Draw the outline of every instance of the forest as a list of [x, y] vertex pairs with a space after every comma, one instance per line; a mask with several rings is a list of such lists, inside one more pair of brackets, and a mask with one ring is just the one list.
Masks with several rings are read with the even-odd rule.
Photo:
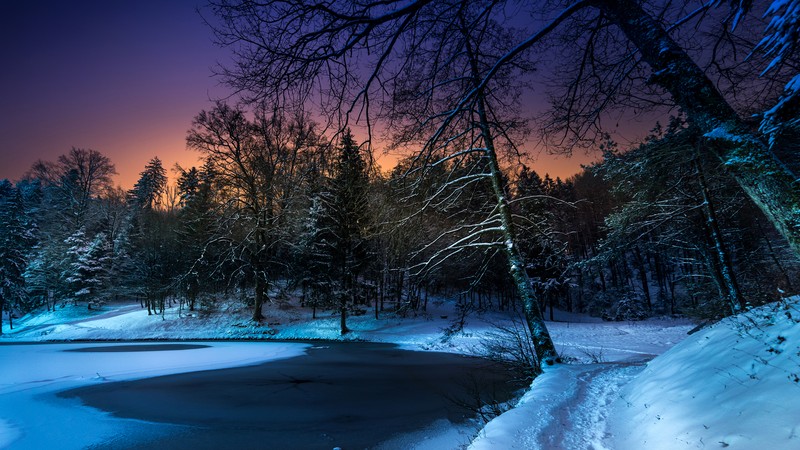
[[[798, 187], [798, 3], [781, 0], [765, 5], [750, 1], [652, 2], [605, 0], [548, 3], [538, 11], [524, 3], [443, 1], [310, 3], [289, 1], [218, 1], [209, 4], [216, 20], [208, 22], [218, 44], [234, 49], [235, 63], [217, 68], [218, 75], [241, 95], [217, 102], [187, 120], [186, 147], [203, 158], [199, 167], [167, 167], [154, 155], [130, 191], [114, 186], [115, 164], [99, 150], [73, 147], [53, 161], [37, 161], [19, 181], [0, 181], [0, 305], [7, 328], [22, 314], [74, 306], [93, 309], [119, 299], [135, 299], [154, 317], [176, 303], [189, 311], [211, 309], [223, 298], [237, 298], [251, 310], [253, 322], [290, 295], [315, 311], [338, 311], [343, 335], [350, 315], [424, 312], [430, 296], [452, 296], [464, 312], [494, 309], [524, 311], [540, 365], [558, 359], [543, 320], [556, 309], [590, 314], [613, 322], [668, 315], [710, 321], [798, 293], [800, 268], [800, 191]], [[594, 149], [603, 157], [565, 180], [537, 172], [531, 148], [535, 143], [562, 155]], [[646, 138], [633, 142], [618, 139], [614, 128], [635, 118], [650, 121]], [[390, 170], [382, 170], [376, 161], [388, 150], [404, 154]], [[532, 90], [546, 94], [547, 104], [541, 108], [526, 104]], [[514, 12], [530, 16], [526, 24], [513, 21]]]

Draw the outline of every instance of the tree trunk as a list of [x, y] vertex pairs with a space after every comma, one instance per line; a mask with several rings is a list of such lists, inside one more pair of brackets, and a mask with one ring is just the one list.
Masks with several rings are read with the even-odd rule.
[[597, 0], [595, 5], [607, 15], [639, 50], [643, 59], [653, 71], [650, 82], [659, 85], [667, 91], [686, 114], [688, 119], [702, 131], [714, 144], [707, 147], [723, 162], [740, 186], [787, 240], [796, 255], [800, 255], [800, 188], [789, 170], [775, 156], [768, 147], [741, 119], [700, 68], [655, 19], [645, 12], [636, 0]]
[[529, 330], [539, 366], [532, 368], [537, 374], [541, 372], [543, 366], [552, 365], [560, 361], [553, 342], [545, 324], [541, 308], [533, 290], [531, 282], [527, 273], [524, 258], [518, 247], [512, 215], [505, 192], [503, 181], [503, 174], [499, 166], [489, 119], [486, 109], [484, 92], [480, 85], [480, 79], [476, 56], [471, 44], [469, 33], [465, 26], [463, 31], [465, 36], [465, 46], [471, 67], [471, 73], [476, 89], [476, 102], [478, 118], [478, 125], [486, 147], [485, 155], [490, 172], [490, 178], [500, 220], [504, 244], [503, 248], [506, 254], [511, 276], [522, 301], [526, 322]]
[[716, 209], [710, 194], [705, 178], [701, 162], [697, 159], [694, 161], [703, 198], [703, 207], [706, 218], [706, 222], [708, 229], [714, 248], [714, 254], [723, 284], [725, 290], [725, 294], [730, 304], [733, 314], [740, 312], [745, 306], [736, 278], [731, 260], [730, 253], [725, 244], [717, 216]]
[[347, 296], [343, 293], [340, 298], [340, 335], [344, 335], [349, 332], [346, 324], [347, 310], [346, 308], [347, 304]]
[[644, 259], [638, 246], [634, 247], [634, 259], [636, 263], [639, 274], [640, 280], [642, 286], [642, 290], [645, 298], [648, 312], [652, 312], [652, 300], [647, 276], [646, 265]]
[[[530, 280], [526, 271], [524, 259], [516, 244], [514, 225], [502, 182], [502, 174], [495, 152], [488, 119], [483, 102], [483, 95], [479, 92], [478, 107], [481, 128], [487, 149], [486, 153], [491, 173], [492, 186], [498, 206], [505, 244], [504, 248], [509, 266], [509, 270], [523, 305], [526, 321], [531, 334], [539, 365], [552, 365], [559, 360], [554, 344], [544, 321], [541, 309], [533, 291]], [[541, 370], [541, 367], [535, 369]]]
[[252, 319], [254, 321], [259, 322], [263, 320], [262, 307], [265, 301], [265, 293], [267, 288], [266, 281], [261, 277], [263, 276], [261, 271], [257, 270], [255, 274], [255, 294], [254, 307]]

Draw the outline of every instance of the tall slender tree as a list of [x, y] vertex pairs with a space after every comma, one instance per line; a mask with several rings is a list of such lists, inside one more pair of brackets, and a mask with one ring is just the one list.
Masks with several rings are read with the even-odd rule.
[[13, 328], [12, 316], [14, 308], [21, 306], [26, 295], [24, 274], [26, 270], [30, 248], [34, 241], [33, 233], [27, 220], [20, 192], [8, 180], [4, 179], [0, 181], [0, 334], [2, 334], [2, 314], [7, 311], [9, 319], [9, 326]]
[[369, 179], [365, 160], [349, 129], [346, 129], [342, 135], [334, 170], [327, 195], [320, 195], [321, 208], [316, 224], [318, 228], [316, 235], [317, 245], [324, 258], [329, 264], [329, 270], [335, 283], [335, 289], [340, 316], [340, 330], [342, 335], [349, 331], [346, 324], [348, 306], [354, 304], [359, 295], [359, 276], [364, 270], [368, 262], [367, 233], [369, 226], [368, 196], [369, 192]]

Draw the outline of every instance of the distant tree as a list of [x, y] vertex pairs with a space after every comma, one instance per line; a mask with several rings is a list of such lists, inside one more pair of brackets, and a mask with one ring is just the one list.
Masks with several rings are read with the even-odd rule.
[[86, 224], [92, 199], [111, 187], [112, 177], [116, 172], [115, 168], [110, 159], [96, 150], [77, 148], [73, 147], [68, 153], [60, 156], [56, 162], [37, 161], [28, 173], [28, 177], [40, 180], [47, 185], [57, 187], [60, 192], [60, 196], [66, 204], [66, 210], [72, 223], [71, 228], [73, 232]]
[[76, 306], [79, 302], [85, 302], [90, 310], [93, 304], [100, 301], [100, 295], [107, 286], [111, 259], [111, 245], [104, 233], [99, 233], [93, 238], [88, 238], [83, 230], [80, 230], [68, 238], [66, 242], [68, 246], [67, 255], [71, 260], [65, 280], [70, 285], [70, 296]]
[[133, 204], [142, 209], [151, 209], [160, 204], [167, 187], [167, 180], [166, 171], [163, 166], [161, 161], [158, 157], [154, 157], [146, 164], [144, 171], [140, 172], [140, 177], [129, 194]]
[[330, 234], [326, 228], [325, 206], [323, 204], [323, 197], [330, 197], [329, 183], [317, 164], [311, 164], [308, 168], [304, 194], [308, 199], [307, 210], [303, 216], [299, 229], [297, 242], [294, 248], [294, 258], [295, 262], [294, 273], [296, 281], [300, 286], [302, 291], [302, 305], [312, 307], [312, 318], [316, 318], [317, 309], [334, 303], [335, 289], [333, 285], [331, 260], [326, 249], [327, 243], [325, 236]]
[[12, 316], [14, 308], [23, 305], [26, 295], [24, 274], [28, 263], [28, 254], [34, 241], [33, 234], [26, 216], [20, 192], [7, 180], [3, 179], [0, 183], [0, 334], [2, 334], [2, 315], [4, 311], [8, 311], [9, 325], [13, 330]]
[[550, 320], [554, 319], [554, 309], [568, 293], [567, 265], [568, 261], [564, 249], [567, 234], [563, 233], [557, 237], [556, 224], [570, 220], [563, 217], [564, 210], [571, 211], [573, 199], [568, 197], [569, 183], [564, 183], [558, 178], [555, 182], [546, 174], [544, 180], [534, 171], [523, 165], [515, 181], [511, 204], [515, 222], [519, 231], [519, 245], [527, 263], [527, 271], [542, 306], [550, 305]]
[[186, 296], [190, 310], [194, 310], [197, 298], [203, 288], [210, 285], [213, 277], [212, 270], [213, 264], [217, 260], [216, 251], [212, 241], [216, 219], [214, 215], [216, 210], [212, 191], [214, 174], [211, 168], [207, 167], [201, 170], [193, 167], [188, 170], [177, 168], [180, 174], [177, 183], [181, 207], [177, 214], [178, 227], [177, 232], [177, 243], [182, 250], [179, 254], [181, 273], [179, 283]]
[[206, 166], [214, 172], [215, 193], [220, 210], [215, 232], [216, 242], [225, 243], [225, 252], [219, 256], [222, 261], [239, 263], [240, 273], [255, 283], [255, 297], [253, 307], [253, 320], [260, 321], [263, 317], [262, 308], [266, 300], [270, 285], [281, 271], [286, 267], [289, 243], [292, 238], [291, 211], [298, 206], [297, 198], [303, 191], [302, 175], [305, 162], [304, 153], [315, 152], [322, 144], [312, 122], [303, 114], [287, 117], [278, 110], [257, 109], [254, 121], [249, 120], [242, 109], [218, 102], [212, 110], [202, 112], [196, 116], [187, 137], [187, 145], [203, 154]]
[[328, 192], [317, 196], [321, 206], [316, 212], [316, 246], [323, 261], [327, 262], [329, 275], [334, 281], [334, 295], [338, 300], [338, 306], [340, 313], [340, 327], [341, 335], [347, 333], [346, 319], [348, 306], [354, 304], [359, 295], [359, 275], [364, 271], [368, 261], [367, 235], [370, 225], [368, 208], [369, 180], [366, 163], [349, 129], [342, 135], [337, 157], [334, 167], [334, 175], [329, 184]]
[[149, 314], [165, 313], [165, 301], [177, 275], [173, 270], [177, 268], [178, 249], [176, 248], [177, 236], [174, 225], [176, 213], [157, 209], [167, 183], [166, 173], [159, 158], [154, 157], [146, 165], [133, 189], [128, 194], [128, 200], [131, 216], [129, 230], [125, 237], [128, 248], [123, 249], [131, 260], [126, 264], [130, 272], [127, 278], [130, 287], [133, 292], [143, 297]]
[[[704, 275], [716, 283], [721, 298], [725, 299], [730, 311], [736, 313], [745, 307], [746, 302], [740, 288], [734, 263], [731, 233], [725, 233], [724, 219], [723, 196], [731, 196], [731, 186], [721, 183], [719, 168], [696, 148], [700, 140], [697, 128], [683, 126], [679, 121], [674, 121], [661, 135], [651, 137], [648, 142], [623, 154], [607, 153], [604, 163], [597, 168], [613, 182], [618, 193], [623, 196], [621, 208], [607, 217], [608, 237], [601, 247], [604, 253], [599, 258], [608, 258], [610, 254], [629, 251], [641, 281], [641, 290], [647, 302], [648, 310], [652, 308], [647, 263], [654, 252], [686, 258], [686, 249], [696, 255], [704, 268]], [[670, 249], [685, 248], [683, 254]]]

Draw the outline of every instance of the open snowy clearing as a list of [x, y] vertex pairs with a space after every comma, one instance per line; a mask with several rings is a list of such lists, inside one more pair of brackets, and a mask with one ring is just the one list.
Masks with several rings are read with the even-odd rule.
[[[340, 333], [338, 315], [320, 311], [314, 320], [310, 308], [290, 307], [265, 307], [266, 320], [260, 325], [250, 320], [250, 311], [240, 306], [224, 306], [210, 314], [169, 308], [163, 316], [150, 316], [138, 304], [109, 306], [102, 311], [88, 312], [85, 308], [69, 306], [19, 319], [11, 331], [6, 328], [2, 338], [12, 341], [139, 340], [222, 339], [337, 340], [358, 340], [393, 343], [410, 350], [442, 351], [479, 356], [483, 351], [482, 342], [497, 333], [497, 326], [511, 326], [516, 318], [504, 312], [473, 313], [466, 317], [463, 330], [455, 333], [444, 333], [459, 317], [451, 302], [435, 301], [428, 305], [427, 311], [405, 318], [383, 312], [377, 320], [371, 310], [360, 316], [348, 316], [348, 326], [352, 331], [343, 337]], [[557, 310], [554, 322], [546, 322], [560, 354], [581, 362], [649, 360], [679, 342], [694, 325], [684, 319], [655, 319], [639, 322], [605, 322], [597, 318]]]
[[[310, 311], [298, 308], [283, 308], [266, 309], [269, 325], [257, 326], [248, 319], [249, 310], [224, 309], [213, 314], [179, 312], [177, 308], [167, 310], [164, 317], [150, 316], [137, 305], [122, 305], [91, 313], [81, 308], [65, 308], [19, 320], [12, 333], [3, 336], [9, 341], [182, 339], [340, 339], [338, 317], [324, 313], [312, 320]], [[547, 323], [561, 353], [575, 361], [616, 361], [625, 364], [644, 361], [662, 352], [685, 337], [692, 325], [687, 321], [667, 319], [638, 322], [605, 322], [588, 316], [557, 311], [556, 322]], [[467, 316], [463, 331], [451, 334], [444, 332], [458, 316], [451, 303], [433, 301], [425, 313], [417, 317], [400, 318], [387, 313], [377, 320], [370, 314], [349, 318], [348, 325], [353, 330], [345, 339], [393, 343], [410, 350], [443, 351], [466, 354], [481, 354], [484, 340], [496, 337], [496, 325], [509, 326], [514, 320], [505, 313], [492, 312]], [[126, 376], [136, 378], [208, 368], [215, 356], [210, 353], [192, 350], [178, 353], [191, 354], [200, 359], [195, 366], [186, 363], [179, 367], [168, 365], [157, 371], [158, 359], [151, 360]], [[461, 434], [463, 430], [444, 431], [442, 424], [433, 424], [426, 430], [421, 430], [416, 438], [407, 435], [405, 442], [414, 439], [430, 448], [443, 448], [443, 442]], [[31, 376], [27, 381], [58, 378], [73, 380], [67, 384], [59, 384], [59, 390], [90, 382], [99, 375], [93, 372], [75, 375]], [[221, 367], [255, 363], [258, 358], [238, 360], [234, 358], [220, 361], [213, 367]], [[6, 420], [4, 438], [6, 442], [19, 437], [19, 428]], [[98, 432], [102, 434], [105, 426], [110, 429], [110, 419], [95, 412], [99, 424]], [[25, 382], [25, 371], [9, 379], [9, 384], [18, 385]], [[564, 371], [578, 371], [593, 365], [561, 366]], [[33, 396], [19, 395], [17, 405], [31, 400]], [[112, 353], [103, 358], [115, 368]], [[100, 376], [109, 377], [111, 372], [100, 371]], [[14, 417], [0, 411], [0, 418]], [[226, 346], [237, 347], [239, 343], [227, 342]], [[29, 418], [40, 415], [32, 409]], [[124, 372], [124, 365], [113, 373]], [[536, 421], [540, 414], [527, 418]], [[587, 379], [583, 383], [589, 385], [591, 380]]]
[[[796, 418], [800, 416], [800, 386], [800, 335], [798, 297], [732, 318], [687, 337], [692, 325], [685, 321], [668, 319], [639, 322], [603, 322], [589, 317], [560, 312], [548, 326], [560, 351], [576, 363], [555, 366], [533, 382], [530, 390], [514, 408], [488, 423], [470, 448], [484, 449], [591, 449], [690, 448], [791, 449], [800, 447]], [[312, 321], [309, 313], [295, 308], [271, 312], [268, 327], [248, 323], [245, 310], [240, 314], [186, 315], [170, 309], [164, 318], [149, 316], [135, 305], [106, 310], [89, 318], [59, 317], [60, 311], [20, 321], [7, 341], [98, 339], [273, 338], [339, 339], [337, 317], [326, 315]], [[495, 325], [509, 325], [512, 319], [498, 312], [469, 316], [463, 331], [453, 334], [442, 333], [452, 322], [455, 312], [442, 301], [417, 318], [358, 316], [348, 320], [353, 331], [346, 338], [396, 343], [407, 349], [480, 354], [482, 341], [496, 332]], [[36, 405], [34, 398], [58, 377], [67, 377], [71, 387], [99, 375], [95, 373], [33, 375], [19, 369], [3, 374], [3, 400], [3, 405], [0, 443], [8, 444], [21, 434], [6, 404], [28, 412], [28, 418], [45, 417], [38, 408], [57, 408], [53, 405]], [[302, 352], [301, 344], [283, 344], [280, 355], [249, 354], [249, 343], [223, 343], [243, 350], [213, 364], [232, 366]], [[116, 369], [124, 376], [145, 377], [171, 370], [190, 371], [201, 367], [172, 361], [160, 368], [162, 361], [152, 360], [129, 369], [130, 359]], [[101, 413], [84, 412], [99, 415], [98, 434], [105, 432]], [[196, 363], [210, 364], [209, 353]], [[421, 430], [420, 441], [432, 436]], [[24, 361], [9, 367], [24, 367]]]

